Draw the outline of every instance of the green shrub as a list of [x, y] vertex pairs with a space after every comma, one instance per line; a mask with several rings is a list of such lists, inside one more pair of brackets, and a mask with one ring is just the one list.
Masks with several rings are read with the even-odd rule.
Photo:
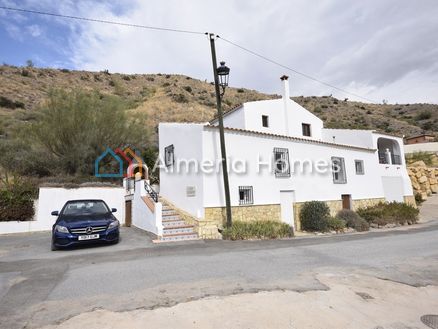
[[254, 221], [248, 222], [238, 221], [234, 221], [230, 228], [225, 228], [222, 232], [223, 239], [230, 240], [262, 239], [272, 239], [292, 237], [293, 235], [293, 230], [288, 224], [280, 222], [274, 221]]
[[369, 229], [369, 223], [357, 213], [351, 210], [347, 210], [345, 209], [340, 211], [339, 211], [336, 217], [340, 219], [345, 221], [347, 227], [352, 228], [359, 232], [364, 231], [368, 231]]
[[190, 86], [186, 86], [182, 88], [184, 89], [184, 90], [190, 93], [192, 93], [192, 88]]
[[403, 225], [408, 224], [413, 224], [418, 222], [418, 218], [419, 210], [410, 205], [403, 203], [393, 202], [389, 203], [385, 203], [381, 202], [381, 203], [371, 207], [359, 209], [358, 214], [362, 217], [369, 223], [375, 224], [379, 226], [383, 226], [389, 224], [399, 224]]
[[6, 178], [2, 178], [0, 182], [0, 221], [28, 221], [33, 219], [34, 213], [34, 205], [33, 201], [36, 194], [36, 188], [27, 179], [25, 180], [15, 176], [14, 179], [9, 179], [6, 175]]
[[172, 98], [175, 102], [180, 103], [188, 103], [189, 101], [187, 97], [183, 94], [172, 94]]
[[303, 230], [310, 231], [319, 231], [323, 232], [328, 230], [328, 221], [330, 217], [330, 212], [329, 208], [325, 202], [317, 201], [312, 201], [308, 202], [305, 202], [300, 212], [300, 219]]
[[26, 77], [31, 77], [32, 75], [30, 71], [25, 69], [22, 69], [21, 72], [21, 76]]
[[24, 108], [24, 103], [17, 101], [13, 101], [3, 96], [0, 96], [0, 107], [3, 107], [11, 109], [22, 108]]
[[421, 205], [425, 200], [423, 198], [421, 193], [416, 193], [415, 196], [415, 200], [417, 205]]
[[416, 120], [418, 120], [418, 121], [430, 119], [432, 117], [432, 113], [429, 111], [424, 111], [420, 112], [420, 113], [416, 115]]
[[334, 231], [339, 232], [344, 230], [346, 226], [346, 221], [342, 219], [335, 217], [330, 217], [328, 220], [328, 229]]

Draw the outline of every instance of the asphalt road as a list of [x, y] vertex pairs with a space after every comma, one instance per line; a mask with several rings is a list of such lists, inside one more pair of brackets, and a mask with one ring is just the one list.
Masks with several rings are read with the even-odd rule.
[[303, 238], [279, 241], [228, 242], [222, 241], [201, 241], [184, 244], [151, 245], [149, 237], [135, 230], [125, 229], [121, 245], [56, 252], [49, 252], [48, 233], [0, 237], [0, 328], [35, 328], [49, 324], [58, 323], [75, 315], [100, 308], [117, 311], [163, 307], [212, 295], [226, 295], [261, 291], [284, 290], [306, 291], [327, 288], [314, 277], [316, 273], [345, 272], [366, 274], [415, 286], [438, 285], [438, 223], [431, 222], [407, 230], [326, 237]]

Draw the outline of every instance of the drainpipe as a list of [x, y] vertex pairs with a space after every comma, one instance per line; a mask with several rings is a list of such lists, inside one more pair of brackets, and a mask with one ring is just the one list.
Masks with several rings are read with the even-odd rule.
[[290, 77], [284, 75], [280, 78], [283, 83], [282, 97], [284, 105], [285, 133], [285, 135], [289, 135], [289, 120], [288, 111], [290, 100], [290, 90], [288, 78]]

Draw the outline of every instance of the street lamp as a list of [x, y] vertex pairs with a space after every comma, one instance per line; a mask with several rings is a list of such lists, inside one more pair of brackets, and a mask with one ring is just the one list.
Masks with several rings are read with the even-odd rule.
[[221, 61], [220, 64], [221, 66], [217, 68], [217, 73], [219, 77], [219, 83], [222, 88], [222, 91], [221, 96], [222, 98], [225, 92], [225, 89], [228, 85], [230, 69], [226, 66], [224, 61]]
[[[221, 66], [217, 67], [216, 51], [215, 46], [215, 34], [211, 33], [210, 32], [209, 36], [211, 48], [212, 60], [214, 77], [216, 98], [218, 115], [219, 129], [221, 153], [221, 158], [223, 177], [225, 197], [226, 207], [226, 219], [227, 227], [231, 227], [232, 223], [232, 219], [230, 197], [230, 192], [229, 185], [225, 143], [223, 119], [223, 113], [221, 105], [221, 99], [225, 92], [225, 89], [228, 85], [228, 81], [230, 69], [225, 66], [225, 62], [220, 62]], [[222, 94], [220, 91], [220, 87], [222, 87]]]

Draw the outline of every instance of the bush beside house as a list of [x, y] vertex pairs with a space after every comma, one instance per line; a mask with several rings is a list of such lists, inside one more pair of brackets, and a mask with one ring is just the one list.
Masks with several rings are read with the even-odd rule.
[[402, 225], [408, 224], [409, 225], [417, 223], [419, 219], [419, 210], [413, 206], [403, 203], [392, 202], [390, 203], [380, 203], [372, 207], [364, 208], [358, 210], [358, 214], [366, 220], [370, 225], [375, 227], [379, 227], [391, 224]]
[[330, 216], [329, 208], [325, 202], [317, 201], [311, 201], [304, 204], [300, 214], [301, 225], [304, 231], [315, 232], [325, 232], [330, 231], [343, 232], [345, 228], [350, 228], [360, 232], [367, 231], [372, 227], [382, 227], [388, 225], [409, 225], [417, 223], [419, 218], [419, 210], [411, 205], [396, 202], [386, 203], [382, 202], [374, 206], [360, 209], [356, 212], [351, 210], [340, 210], [334, 218]]
[[359, 232], [366, 231], [368, 231], [370, 226], [369, 225], [367, 221], [360, 216], [355, 212], [351, 210], [342, 210], [338, 212], [337, 217], [341, 220], [345, 221], [347, 227], [351, 228]]
[[264, 239], [288, 238], [293, 236], [293, 232], [292, 227], [285, 223], [274, 221], [254, 221], [248, 222], [238, 221], [234, 221], [230, 228], [226, 228], [221, 232], [223, 239], [230, 240]]
[[5, 221], [28, 221], [33, 219], [35, 213], [34, 206], [34, 199], [36, 195], [36, 188], [29, 182], [17, 177], [10, 179], [7, 176], [1, 179], [0, 184], [0, 222]]
[[300, 213], [300, 217], [301, 225], [302, 229], [306, 231], [317, 231], [324, 232], [328, 230], [328, 224], [330, 217], [330, 210], [328, 206], [325, 202], [317, 201], [311, 201], [304, 203]]

